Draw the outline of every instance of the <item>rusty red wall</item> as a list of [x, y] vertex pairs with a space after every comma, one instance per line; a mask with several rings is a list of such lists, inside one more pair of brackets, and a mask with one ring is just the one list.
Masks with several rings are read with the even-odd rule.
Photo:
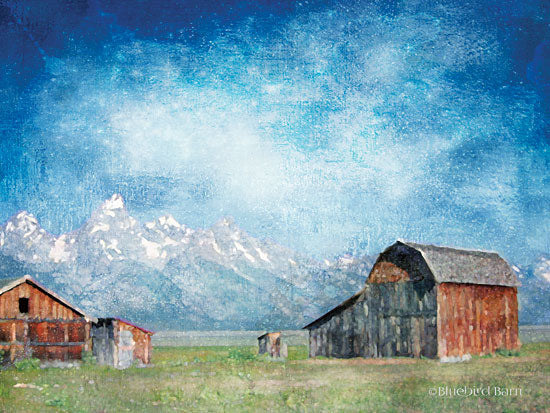
[[409, 281], [410, 277], [407, 271], [390, 262], [383, 261], [377, 263], [373, 268], [370, 273], [367, 281], [369, 283], [383, 283], [390, 282]]
[[80, 359], [82, 352], [89, 349], [89, 323], [84, 319], [62, 320], [49, 320], [45, 321], [37, 319], [31, 320], [17, 319], [5, 320], [0, 320], [0, 349], [4, 350], [11, 361], [18, 357], [30, 356], [42, 359], [70, 360]]
[[[30, 356], [42, 359], [71, 360], [81, 358], [82, 351], [90, 349], [90, 323], [69, 307], [29, 283], [25, 282], [0, 295], [0, 349], [6, 351], [10, 360], [25, 356]], [[28, 313], [19, 313], [19, 298], [29, 298], [29, 303]]]
[[438, 338], [438, 357], [461, 356], [467, 354], [489, 354], [500, 348], [514, 349], [519, 348], [520, 344], [518, 336], [518, 316], [517, 289], [512, 287], [449, 283], [443, 283], [438, 286], [437, 296], [438, 312], [437, 322]]

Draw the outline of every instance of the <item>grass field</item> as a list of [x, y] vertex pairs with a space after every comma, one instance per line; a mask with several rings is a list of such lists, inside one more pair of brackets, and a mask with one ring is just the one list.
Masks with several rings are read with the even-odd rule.
[[[153, 366], [145, 368], [132, 368], [120, 371], [112, 368], [89, 365], [68, 369], [49, 368], [7, 369], [0, 371], [0, 410], [7, 412], [31, 412], [54, 411], [78, 412], [169, 411], [308, 411], [312, 412], [359, 411], [430, 411], [488, 411], [492, 412], [517, 411], [548, 411], [550, 396], [548, 381], [550, 374], [550, 343], [534, 343], [524, 345], [518, 357], [499, 356], [475, 358], [467, 363], [443, 364], [434, 360], [398, 358], [394, 359], [307, 359], [307, 348], [303, 346], [290, 346], [288, 361], [271, 361], [255, 356], [255, 347], [162, 347], [154, 349]], [[462, 395], [448, 396], [430, 395], [430, 391], [443, 392], [446, 387], [450, 393], [457, 388], [489, 390], [490, 394], [466, 397]], [[504, 389], [521, 389], [521, 394], [503, 395]], [[13, 387], [19, 383], [29, 387]]]

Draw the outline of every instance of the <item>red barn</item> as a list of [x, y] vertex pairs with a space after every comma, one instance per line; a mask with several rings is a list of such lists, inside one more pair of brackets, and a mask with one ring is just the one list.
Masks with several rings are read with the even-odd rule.
[[491, 353], [500, 348], [519, 349], [517, 288], [519, 283], [515, 274], [506, 261], [494, 252], [468, 250], [398, 241], [381, 253], [371, 271], [364, 288], [355, 295], [304, 328], [309, 330], [310, 342], [310, 356], [353, 357], [425, 356], [442, 358]]
[[91, 350], [90, 329], [93, 318], [86, 315], [83, 311], [72, 305], [27, 275], [21, 278], [0, 280], [0, 348], [11, 361], [21, 357], [35, 357], [41, 359], [70, 360], [82, 358], [82, 352]]

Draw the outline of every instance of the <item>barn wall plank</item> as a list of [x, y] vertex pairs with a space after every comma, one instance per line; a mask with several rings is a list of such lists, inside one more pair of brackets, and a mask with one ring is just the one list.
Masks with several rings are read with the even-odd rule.
[[[33, 285], [26, 282], [19, 285], [1, 295], [0, 296], [0, 319], [11, 318], [50, 318], [54, 319], [59, 318], [67, 319], [72, 318], [80, 318], [81, 316], [65, 305], [40, 290]], [[19, 298], [29, 298], [29, 312], [26, 314], [19, 314]], [[62, 313], [60, 316], [60, 308]]]
[[439, 356], [460, 356], [466, 354], [485, 354], [492, 353], [499, 348], [515, 349], [519, 347], [517, 316], [517, 290], [512, 287], [464, 284], [444, 283], [438, 286], [439, 326]]

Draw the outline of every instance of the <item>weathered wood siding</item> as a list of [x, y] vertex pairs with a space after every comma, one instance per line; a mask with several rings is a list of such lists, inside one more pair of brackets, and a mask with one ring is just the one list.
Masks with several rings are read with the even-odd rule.
[[259, 343], [259, 349], [258, 354], [262, 354], [266, 353], [270, 356], [274, 358], [287, 357], [288, 355], [287, 348], [286, 344], [282, 342], [282, 336], [280, 332], [274, 332], [272, 333], [268, 333], [258, 339]]
[[[151, 334], [145, 332], [134, 326], [117, 319], [109, 318], [104, 319], [100, 319], [92, 325], [93, 348], [93, 353], [98, 363], [104, 365], [110, 365], [124, 368], [133, 360], [139, 360], [145, 364], [150, 363], [152, 353]], [[129, 338], [123, 339], [121, 332], [127, 331], [131, 334], [130, 343], [122, 343]]]
[[82, 351], [86, 351], [90, 348], [89, 335], [89, 323], [81, 318], [69, 320], [36, 319], [32, 320], [18, 319], [8, 319], [0, 320], [0, 349], [6, 351], [6, 356], [12, 361], [17, 358], [25, 356], [30, 356], [45, 360], [66, 360], [81, 359]]
[[410, 277], [407, 271], [394, 264], [390, 262], [385, 261], [381, 261], [376, 264], [372, 269], [369, 278], [368, 282], [371, 283], [399, 282], [400, 281], [409, 281]]
[[119, 331], [126, 330], [131, 332], [133, 337], [134, 343], [133, 356], [134, 360], [139, 360], [143, 363], [146, 364], [150, 363], [152, 351], [151, 335], [131, 325], [125, 323], [121, 321], [117, 321]]
[[267, 352], [267, 348], [268, 336], [266, 335], [261, 338], [258, 339], [258, 344], [259, 348], [258, 350], [258, 354], [263, 354]]
[[93, 344], [92, 347], [92, 353], [99, 365], [108, 365], [115, 366], [115, 356], [116, 348], [114, 338], [114, 329], [112, 320], [99, 319], [98, 321], [92, 324], [91, 335]]
[[437, 298], [438, 306], [438, 357], [494, 353], [499, 348], [515, 349], [520, 346], [518, 335], [518, 315], [517, 292], [515, 287], [494, 286], [467, 284], [443, 283], [438, 286]]
[[[68, 319], [81, 318], [81, 316], [69, 307], [55, 299], [29, 283], [25, 282], [0, 295], [0, 319], [28, 318], [31, 319]], [[29, 298], [29, 309], [28, 313], [19, 313], [19, 298]]]
[[317, 324], [310, 327], [309, 343], [310, 357], [321, 356], [344, 358], [357, 357], [426, 356], [434, 358], [437, 354], [437, 312], [436, 291], [433, 285], [427, 287], [421, 283], [403, 282], [369, 283], [355, 301]]
[[[29, 283], [25, 282], [0, 295], [0, 349], [5, 351], [8, 359], [12, 361], [19, 357], [30, 356], [45, 360], [47, 359], [66, 360], [81, 359], [83, 351], [88, 351], [91, 345], [90, 336], [90, 323], [69, 307]], [[19, 298], [28, 298], [28, 313], [19, 312]]]

